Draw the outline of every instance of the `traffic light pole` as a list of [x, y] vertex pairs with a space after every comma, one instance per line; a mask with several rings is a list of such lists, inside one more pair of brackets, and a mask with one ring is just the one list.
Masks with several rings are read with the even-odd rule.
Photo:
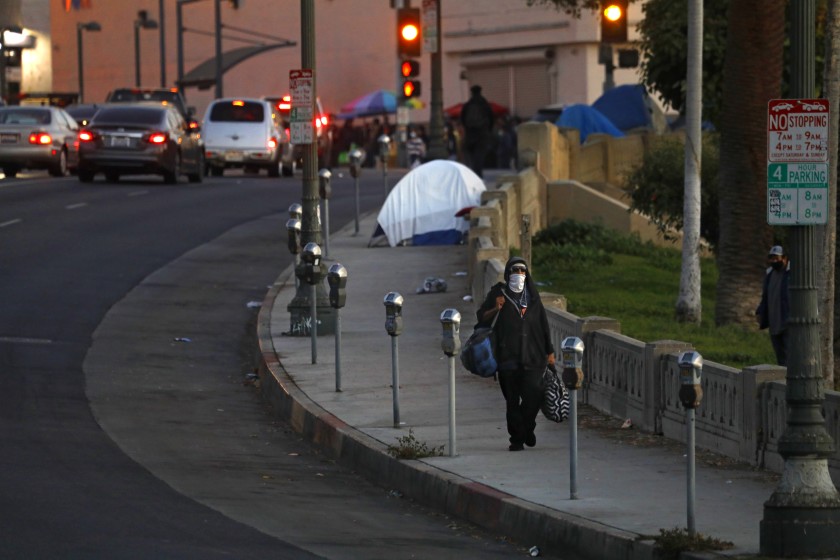
[[[836, 556], [840, 551], [836, 528], [840, 525], [840, 496], [832, 481], [828, 466], [828, 458], [834, 450], [834, 441], [826, 429], [822, 410], [824, 391], [819, 346], [819, 321], [815, 253], [815, 225], [797, 225], [790, 228], [791, 257], [789, 337], [789, 350], [786, 382], [787, 424], [778, 444], [779, 452], [785, 460], [781, 481], [764, 506], [764, 515], [760, 525], [760, 551], [762, 555], [792, 557]], [[790, 94], [792, 98], [813, 98], [815, 82], [815, 58], [816, 0], [800, 0], [790, 4], [791, 85]]]
[[436, 0], [436, 47], [435, 52], [431, 53], [431, 88], [430, 119], [428, 159], [432, 160], [449, 158], [444, 137], [443, 101], [442, 96], [442, 57], [441, 0]]

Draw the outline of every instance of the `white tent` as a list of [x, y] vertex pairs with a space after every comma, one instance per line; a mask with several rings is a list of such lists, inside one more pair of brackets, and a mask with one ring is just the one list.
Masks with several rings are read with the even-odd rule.
[[373, 237], [381, 230], [392, 247], [405, 241], [415, 245], [436, 245], [460, 243], [464, 233], [469, 229], [469, 222], [456, 214], [466, 209], [479, 205], [481, 194], [486, 188], [482, 179], [466, 166], [450, 160], [435, 160], [419, 166], [407, 174], [393, 187], [378, 215], [378, 228]]

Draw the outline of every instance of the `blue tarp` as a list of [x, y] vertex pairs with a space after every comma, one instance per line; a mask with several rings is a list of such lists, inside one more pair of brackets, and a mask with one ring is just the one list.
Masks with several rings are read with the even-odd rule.
[[639, 84], [623, 85], [610, 89], [591, 105], [609, 119], [618, 129], [625, 131], [640, 127], [654, 128], [650, 106], [651, 101], [643, 85]]
[[605, 116], [596, 109], [590, 106], [582, 104], [574, 104], [565, 108], [560, 117], [555, 123], [558, 126], [576, 128], [580, 130], [580, 140], [582, 144], [590, 134], [595, 133], [606, 133], [616, 137], [623, 137], [624, 133], [620, 130]]

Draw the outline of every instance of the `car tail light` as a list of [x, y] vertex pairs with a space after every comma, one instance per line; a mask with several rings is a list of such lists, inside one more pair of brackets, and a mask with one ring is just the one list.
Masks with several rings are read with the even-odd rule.
[[321, 123], [323, 126], [327, 126], [328, 124], [328, 117], [325, 115], [321, 115], [320, 119]]
[[285, 128], [285, 133], [287, 138], [289, 138], [291, 137], [290, 132], [290, 128]]
[[29, 137], [29, 144], [48, 145], [52, 143], [52, 138], [48, 133], [42, 132], [32, 132]]
[[88, 130], [80, 130], [78, 134], [78, 138], [80, 142], [91, 142], [95, 140], [95, 135], [92, 131]]
[[199, 124], [198, 122], [194, 120], [190, 120], [188, 124], [190, 130], [195, 130], [199, 128]]
[[290, 111], [291, 107], [291, 97], [288, 95], [284, 95], [281, 101], [277, 105], [279, 110], [284, 111]]
[[148, 135], [147, 141], [152, 144], [162, 144], [168, 141], [168, 134], [164, 132], [153, 132]]
[[270, 137], [268, 141], [268, 148], [271, 149], [275, 149], [278, 145], [278, 139], [274, 137]]

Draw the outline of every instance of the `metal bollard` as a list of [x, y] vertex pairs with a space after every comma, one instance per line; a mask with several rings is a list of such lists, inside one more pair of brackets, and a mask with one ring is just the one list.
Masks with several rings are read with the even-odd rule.
[[324, 258], [329, 259], [329, 240], [330, 234], [329, 215], [329, 200], [331, 196], [331, 173], [328, 169], [324, 168], [319, 171], [319, 194], [324, 206]]
[[578, 337], [566, 337], [561, 344], [561, 348], [563, 371], [561, 377], [564, 384], [570, 392], [570, 418], [571, 422], [570, 433], [570, 499], [577, 499], [577, 435], [578, 430], [577, 417], [577, 391], [581, 386], [583, 377], [582, 366], [582, 361], [584, 350], [584, 342]]
[[310, 330], [311, 334], [311, 364], [317, 364], [317, 297], [316, 286], [319, 276], [318, 270], [321, 263], [321, 249], [315, 242], [309, 242], [304, 248], [301, 257], [305, 265], [304, 270], [305, 281], [311, 285], [310, 306], [311, 326]]
[[340, 309], [345, 305], [346, 299], [346, 293], [345, 289], [347, 280], [347, 269], [339, 263], [331, 265], [326, 276], [330, 288], [329, 295], [330, 304], [335, 310], [335, 382], [336, 392], [341, 392], [341, 328]]
[[404, 300], [403, 296], [396, 292], [389, 292], [385, 297], [383, 302], [386, 309], [386, 317], [385, 328], [387, 333], [391, 336], [392, 346], [392, 375], [393, 417], [394, 428], [399, 428], [400, 424], [399, 389], [399, 360], [397, 340], [402, 331], [402, 319], [401, 312]]
[[461, 315], [456, 309], [449, 308], [444, 310], [440, 316], [442, 327], [442, 340], [441, 344], [444, 354], [448, 356], [449, 368], [449, 457], [457, 456], [456, 437], [456, 409], [455, 386], [455, 356], [459, 354], [461, 347], [459, 331], [460, 327]]
[[687, 467], [687, 530], [690, 535], [695, 535], [695, 409], [699, 407], [703, 394], [701, 386], [701, 378], [703, 363], [703, 357], [696, 351], [686, 351], [679, 355], [678, 362], [680, 373], [680, 381], [679, 398], [686, 411]]
[[359, 223], [360, 217], [360, 185], [361, 167], [364, 156], [364, 152], [358, 148], [353, 150], [349, 153], [350, 167], [350, 171], [351, 175], [354, 179], [355, 191], [355, 234], [358, 235], [360, 231], [360, 227]]

